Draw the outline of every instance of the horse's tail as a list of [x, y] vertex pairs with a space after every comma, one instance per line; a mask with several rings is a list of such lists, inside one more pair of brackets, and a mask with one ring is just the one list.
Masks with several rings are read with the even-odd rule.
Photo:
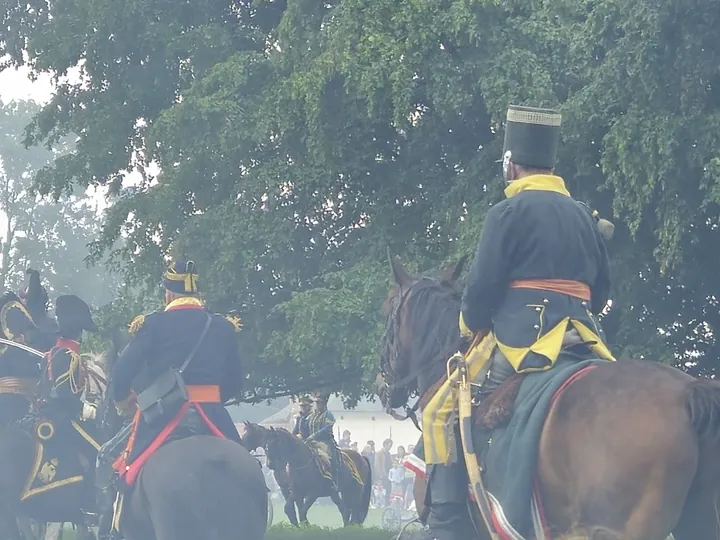
[[359, 509], [357, 516], [358, 524], [363, 524], [367, 517], [369, 509], [372, 490], [372, 469], [369, 460], [366, 456], [362, 455], [361, 456], [365, 463], [367, 472], [363, 477], [363, 491]]
[[720, 384], [711, 381], [703, 380], [699, 380], [691, 382], [687, 403], [691, 423], [700, 440], [701, 443], [714, 442], [720, 439]]

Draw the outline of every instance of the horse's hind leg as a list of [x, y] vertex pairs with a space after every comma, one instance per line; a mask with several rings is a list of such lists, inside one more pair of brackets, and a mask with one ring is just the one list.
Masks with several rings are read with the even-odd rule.
[[346, 502], [337, 492], [333, 492], [330, 496], [331, 500], [335, 503], [342, 516], [344, 526], [347, 527], [350, 521], [350, 511], [351, 505]]
[[95, 534], [93, 533], [85, 523], [78, 523], [73, 525], [77, 526], [76, 527], [76, 540], [95, 540], [96, 538]]
[[717, 465], [713, 463], [708, 463], [709, 467], [703, 467], [702, 461], [697, 476], [683, 507], [681, 516], [673, 533], [675, 540], [716, 539], [720, 538], [720, 493], [718, 489]]
[[299, 519], [301, 523], [306, 524], [308, 523], [307, 514], [310, 508], [316, 501], [318, 496], [314, 494], [313, 495], [304, 497], [301, 501], [298, 502]]
[[673, 532], [674, 540], [685, 540], [706, 539], [711, 540], [720, 538], [720, 506], [717, 501], [713, 501], [711, 496], [705, 500], [699, 501], [693, 501], [691, 505], [686, 504], [677, 526]]
[[296, 512], [296, 505], [295, 500], [293, 495], [289, 493], [285, 496], [285, 501], [283, 509], [290, 523], [294, 526], [299, 526], [299, 524]]

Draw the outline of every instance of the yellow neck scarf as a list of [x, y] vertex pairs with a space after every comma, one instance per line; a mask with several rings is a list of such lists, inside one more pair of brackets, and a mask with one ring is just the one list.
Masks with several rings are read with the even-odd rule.
[[181, 297], [174, 300], [165, 306], [165, 311], [166, 311], [174, 307], [187, 305], [204, 306], [201, 300], [197, 298], [193, 297]]
[[569, 192], [566, 188], [564, 181], [561, 177], [554, 175], [538, 174], [534, 174], [509, 183], [504, 191], [507, 198], [513, 197], [522, 191], [526, 191], [535, 190], [556, 192], [566, 196], [570, 196]]

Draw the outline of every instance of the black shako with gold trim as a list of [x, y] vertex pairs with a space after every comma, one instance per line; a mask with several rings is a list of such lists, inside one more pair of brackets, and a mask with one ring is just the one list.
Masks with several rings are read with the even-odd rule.
[[[602, 310], [608, 299], [610, 284], [609, 260], [605, 245], [591, 213], [580, 203], [571, 198], [562, 178], [552, 175], [531, 175], [510, 183], [505, 191], [507, 199], [492, 207], [486, 216], [476, 256], [469, 272], [461, 309], [461, 325], [471, 331], [494, 330], [500, 349], [517, 371], [549, 369], [557, 359], [567, 326], [576, 328], [583, 339], [597, 342], [591, 348], [599, 358], [613, 359], [594, 316]], [[520, 280], [565, 280], [587, 285], [590, 299], [583, 299], [558, 292], [528, 288], [514, 288], [511, 284]]]
[[555, 166], [556, 157], [560, 138], [561, 114], [556, 110], [510, 105], [507, 113], [505, 129], [503, 156], [505, 164], [509, 161], [527, 168], [546, 170], [552, 170]]
[[193, 295], [199, 292], [198, 274], [196, 272], [195, 264], [192, 260], [178, 259], [171, 264], [164, 277], [163, 284], [166, 289], [175, 293]]

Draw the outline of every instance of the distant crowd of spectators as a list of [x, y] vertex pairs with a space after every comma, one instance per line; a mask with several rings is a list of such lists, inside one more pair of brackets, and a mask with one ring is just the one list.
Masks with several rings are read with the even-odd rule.
[[[394, 453], [392, 451], [394, 443], [390, 438], [383, 441], [381, 449], [376, 450], [375, 441], [369, 440], [360, 453], [367, 458], [371, 465], [374, 482], [372, 505], [376, 507], [387, 507], [393, 497], [402, 498], [405, 507], [409, 506], [413, 498], [412, 494], [415, 475], [409, 470], [404, 467], [404, 461], [407, 455], [413, 451], [415, 445], [409, 445], [407, 453], [404, 446], [397, 446]], [[339, 443], [340, 448], [352, 448], [353, 443], [349, 442], [351, 435], [349, 431], [345, 431]]]

